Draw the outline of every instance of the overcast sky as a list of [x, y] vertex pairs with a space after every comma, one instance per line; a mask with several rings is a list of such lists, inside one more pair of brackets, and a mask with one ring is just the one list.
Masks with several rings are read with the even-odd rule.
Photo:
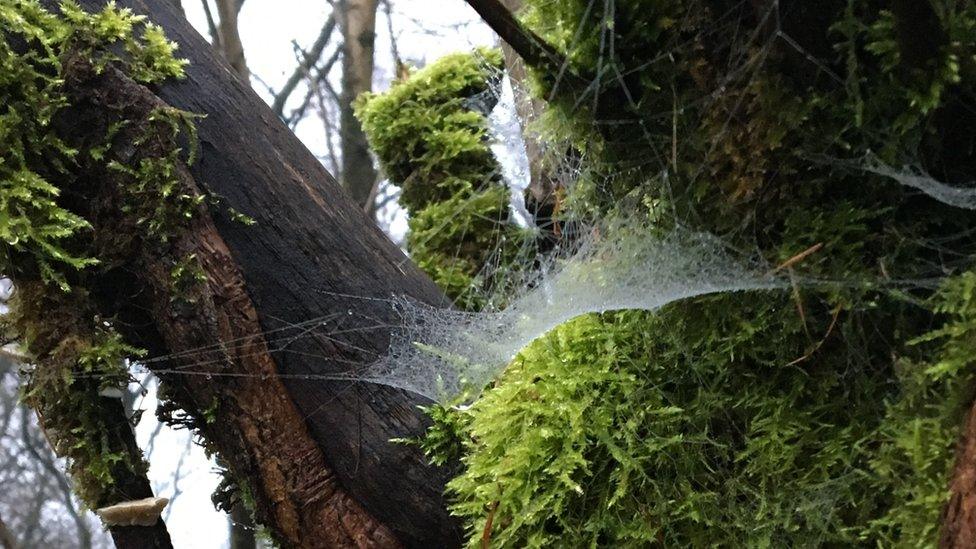
[[[178, 487], [182, 492], [169, 510], [168, 525], [175, 547], [209, 549], [228, 546], [226, 516], [214, 510], [209, 497], [219, 480], [200, 448], [194, 445], [186, 458], [180, 463], [188, 438], [186, 431], [174, 432], [164, 427], [156, 437], [151, 460], [150, 476], [158, 496], [172, 497], [175, 489], [172, 485], [173, 474], [178, 466], [185, 475]], [[246, 0], [240, 15], [240, 29], [248, 65], [254, 76], [253, 86], [267, 101], [270, 96], [258, 80], [277, 90], [296, 66], [292, 40], [307, 49], [318, 35], [330, 9], [325, 0]], [[463, 0], [394, 0], [393, 25], [401, 58], [419, 64], [425, 64], [453, 51], [468, 50], [474, 46], [495, 44], [495, 37]], [[391, 63], [390, 44], [386, 17], [381, 8], [377, 18], [376, 67], [374, 89], [380, 90], [388, 88]], [[325, 138], [321, 123], [314, 116], [298, 126], [296, 133], [312, 151], [321, 157], [325, 156]], [[140, 444], [145, 448], [151, 433], [157, 428], [154, 415], [155, 400], [151, 394], [141, 404], [146, 411], [138, 430]], [[208, 37], [204, 13], [199, 0], [182, 0], [188, 17], [201, 34]], [[302, 97], [300, 91], [292, 97]]]

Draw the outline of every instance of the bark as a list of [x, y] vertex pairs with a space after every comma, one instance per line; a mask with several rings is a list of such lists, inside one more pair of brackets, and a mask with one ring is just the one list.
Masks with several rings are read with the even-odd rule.
[[943, 548], [969, 548], [976, 547], [976, 404], [969, 411], [956, 453], [956, 460], [949, 487], [951, 496], [943, 512], [939, 546]]
[[[446, 471], [429, 466], [419, 449], [390, 440], [421, 435], [428, 421], [416, 407], [425, 401], [395, 388], [302, 377], [343, 374], [384, 354], [397, 315], [387, 297], [400, 294], [431, 304], [446, 305], [443, 295], [371, 222], [310, 153], [246, 84], [230, 74], [178, 11], [166, 0], [124, 0], [118, 4], [151, 16], [191, 61], [186, 81], [164, 85], [153, 94], [113, 71], [73, 83], [88, 112], [76, 116], [80, 132], [97, 121], [99, 111], [121, 109], [136, 120], [163, 103], [208, 116], [197, 121], [201, 158], [184, 176], [187, 185], [221, 198], [221, 209], [200, 212], [172, 248], [171, 258], [195, 254], [208, 279], [191, 306], [181, 306], [169, 285], [171, 264], [147, 248], [136, 251], [131, 262], [107, 281], [100, 297], [103, 307], [130, 328], [126, 335], [155, 354], [209, 348], [189, 359], [151, 362], [179, 406], [198, 412], [216, 406], [215, 420], [199, 426], [205, 439], [228, 463], [236, 479], [250, 481], [259, 516], [287, 545], [299, 547], [348, 546], [457, 546], [461, 532], [447, 512], [442, 495]], [[261, 333], [320, 318], [324, 327], [294, 340], [285, 352], [275, 352]], [[251, 228], [233, 220], [231, 208], [257, 219]], [[111, 219], [113, 204], [103, 196], [105, 219]], [[99, 0], [81, 1], [88, 10], [102, 6]]]
[[577, 77], [567, 73], [566, 60], [553, 47], [520, 23], [506, 4], [506, 0], [467, 0], [467, 2], [499, 37], [530, 66], [542, 69], [552, 75], [559, 75], [571, 78], [575, 81], [582, 81]]
[[[230, 465], [233, 476], [255, 493], [259, 512], [290, 547], [368, 546], [387, 547], [397, 546], [393, 536], [341, 490], [320, 449], [311, 438], [302, 417], [281, 382], [238, 267], [207, 211], [203, 209], [164, 254], [149, 246], [136, 249], [132, 274], [115, 284], [137, 288], [141, 298], [132, 304], [118, 303], [117, 285], [100, 296], [102, 309], [125, 319], [128, 327], [137, 319], [154, 330], [128, 328], [125, 335], [160, 354], [183, 349], [206, 349], [179, 363], [165, 363], [157, 372], [174, 402], [197, 417], [191, 423]], [[136, 128], [165, 104], [149, 91], [111, 68], [100, 77], [83, 70], [67, 79], [76, 107], [70, 118], [85, 128], [95, 127], [103, 112], [118, 112]], [[175, 293], [171, 283], [171, 268], [176, 258], [196, 256], [208, 282], [204, 286]], [[192, 174], [183, 171], [183, 187], [193, 194], [200, 193]], [[139, 153], [116, 159], [128, 165], [139, 163]], [[95, 210], [88, 217], [111, 220], [111, 212]], [[94, 203], [105, 202], [107, 210], [113, 207], [110, 197], [92, 197]], [[202, 410], [212, 410], [213, 420], [200, 421]], [[110, 231], [111, 225], [95, 225], [94, 231]], [[211, 378], [208, 383], [200, 383], [202, 374]], [[90, 175], [109, 179], [108, 173]]]
[[340, 133], [342, 164], [340, 179], [343, 187], [347, 190], [355, 203], [370, 210], [368, 201], [377, 176], [372, 162], [366, 137], [353, 111], [353, 101], [361, 94], [371, 90], [374, 61], [375, 22], [378, 0], [343, 0], [336, 5], [343, 34], [342, 87], [340, 98]]
[[[97, 405], [103, 424], [117, 426], [101, 434], [104, 443], [112, 453], [126, 455], [125, 463], [137, 463], [143, 458], [123, 407], [119, 399], [98, 397]], [[117, 549], [171, 549], [172, 545], [165, 523], [161, 517], [153, 526], [111, 526], [109, 530]], [[153, 491], [147, 477], [144, 473], [131, 470], [127, 465], [113, 467], [112, 473], [113, 485], [102, 501], [95, 502], [100, 508], [125, 501], [154, 497]], [[44, 417], [38, 417], [40, 426], [45, 429]]]

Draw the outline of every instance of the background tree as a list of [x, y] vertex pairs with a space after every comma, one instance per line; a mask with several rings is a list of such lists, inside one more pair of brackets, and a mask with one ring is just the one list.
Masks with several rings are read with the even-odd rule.
[[375, 196], [373, 189], [378, 184], [376, 171], [373, 166], [366, 137], [353, 111], [353, 103], [358, 96], [372, 89], [376, 28], [376, 16], [379, 0], [339, 0], [337, 7], [343, 36], [342, 87], [340, 98], [342, 167], [340, 181], [356, 203], [360, 204], [372, 214], [373, 206], [366, 201]]

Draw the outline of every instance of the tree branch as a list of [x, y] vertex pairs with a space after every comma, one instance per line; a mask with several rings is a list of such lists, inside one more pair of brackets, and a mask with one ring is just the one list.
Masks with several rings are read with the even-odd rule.
[[565, 58], [553, 47], [532, 31], [523, 26], [514, 15], [498, 0], [466, 0], [467, 4], [472, 7], [491, 29], [515, 51], [528, 65], [554, 73], [563, 69], [566, 63]]
[[321, 80], [327, 79], [330, 72], [341, 55], [343, 50], [340, 44], [327, 61], [321, 67], [317, 69], [314, 76], [310, 72], [305, 75], [309, 82], [309, 87], [302, 102], [288, 116], [283, 118], [290, 128], [294, 129], [295, 125], [304, 117], [305, 112], [315, 95], [318, 84]]
[[205, 15], [208, 27], [208, 30], [211, 37], [211, 43], [216, 49], [220, 50], [220, 38], [216, 23], [209, 5], [209, 0], [201, 0], [201, 2]]
[[295, 69], [280, 91], [276, 94], [271, 108], [277, 116], [283, 117], [283, 110], [286, 102], [304, 76], [308, 75], [312, 66], [318, 61], [330, 39], [336, 25], [336, 20], [333, 11], [326, 20], [315, 42]]
[[54, 481], [68, 514], [74, 523], [78, 534], [78, 541], [81, 548], [90, 549], [92, 545], [91, 533], [83, 515], [75, 506], [72, 488], [64, 474], [58, 467], [49, 453], [41, 451], [36, 445], [31, 432], [29, 419], [31, 411], [25, 406], [21, 413], [21, 435], [24, 448]]

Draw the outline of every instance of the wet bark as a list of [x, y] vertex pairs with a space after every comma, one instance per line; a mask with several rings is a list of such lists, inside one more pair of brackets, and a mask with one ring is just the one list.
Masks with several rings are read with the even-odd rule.
[[257, 548], [253, 522], [248, 511], [240, 501], [232, 509], [229, 514], [231, 523], [229, 529], [230, 549], [255, 549]]
[[[250, 89], [237, 78], [167, 0], [125, 0], [117, 3], [149, 16], [180, 44], [180, 53], [190, 59], [187, 79], [150, 91], [111, 71], [93, 80], [77, 82], [77, 95], [94, 112], [121, 108], [131, 120], [163, 104], [208, 115], [197, 122], [201, 158], [185, 175], [186, 185], [220, 199], [221, 207], [199, 212], [164, 258], [150, 248], [137, 250], [130, 263], [103, 282], [102, 306], [130, 328], [125, 335], [157, 356], [206, 347], [206, 351], [151, 362], [176, 403], [192, 412], [213, 411], [213, 420], [197, 423], [207, 441], [230, 465], [235, 478], [250, 484], [260, 518], [288, 545], [299, 547], [356, 546], [406, 546], [445, 547], [458, 545], [461, 532], [447, 512], [442, 494], [447, 472], [430, 466], [419, 450], [390, 440], [421, 435], [428, 421], [418, 407], [422, 399], [392, 387], [322, 379], [332, 376], [344, 377], [384, 353], [397, 315], [388, 298], [395, 294], [442, 306], [447, 303], [438, 289], [374, 225], [313, 156]], [[169, 287], [172, 259], [194, 255], [208, 278], [189, 305]], [[262, 334], [307, 324], [315, 318], [315, 329], [291, 340], [284, 350]], [[256, 219], [255, 227], [234, 220], [233, 210]], [[98, 9], [104, 2], [83, 0], [86, 9]], [[111, 220], [110, 199], [104, 215]]]
[[956, 453], [956, 461], [949, 486], [950, 498], [943, 512], [939, 546], [943, 548], [967, 548], [976, 547], [976, 405], [969, 412]]

